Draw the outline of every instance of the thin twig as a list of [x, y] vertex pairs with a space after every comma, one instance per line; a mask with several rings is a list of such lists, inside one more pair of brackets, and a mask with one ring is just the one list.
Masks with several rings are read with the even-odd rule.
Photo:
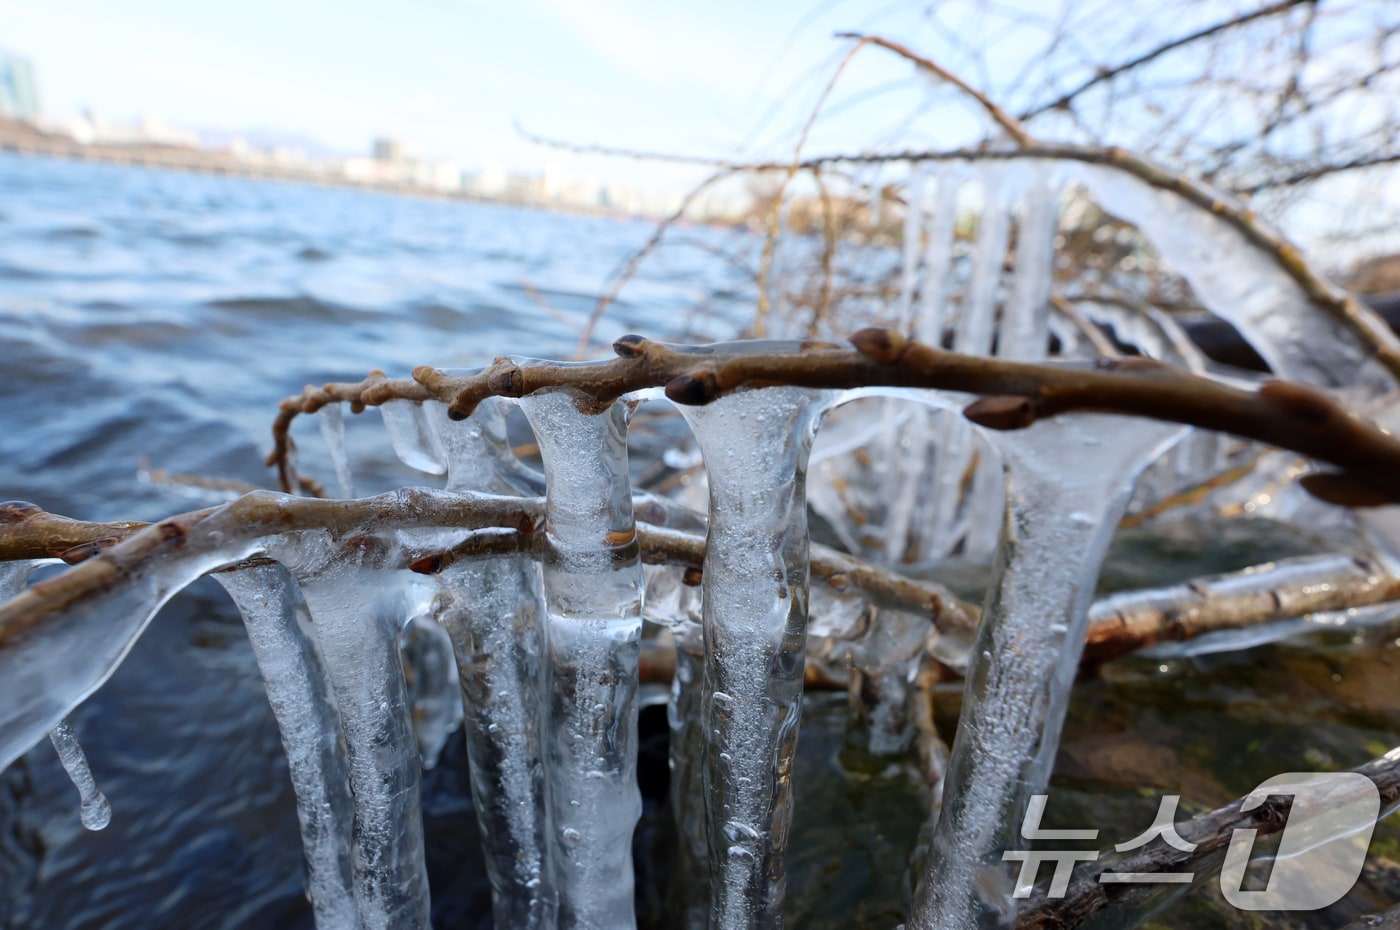
[[1054, 100], [1031, 108], [1020, 115], [1021, 120], [1028, 121], [1048, 111], [1068, 108], [1073, 100], [1091, 88], [1151, 62], [1170, 52], [1225, 31], [1285, 12], [1297, 6], [1316, 3], [1316, 0], [1283, 0], [1268, 6], [1224, 20], [1213, 25], [1165, 43], [1118, 65], [1096, 69], [1094, 75]]
[[960, 77], [927, 57], [919, 54], [903, 44], [887, 38], [851, 32], [837, 34], [837, 38], [849, 38], [880, 46], [912, 62], [917, 66], [927, 70], [944, 81], [953, 85], [979, 103], [999, 126], [1020, 146], [1032, 145], [1032, 138], [1020, 121], [1013, 116], [984, 93], [976, 89]]

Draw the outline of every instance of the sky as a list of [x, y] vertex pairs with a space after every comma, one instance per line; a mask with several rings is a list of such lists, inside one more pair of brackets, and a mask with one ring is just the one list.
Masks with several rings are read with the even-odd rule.
[[[580, 142], [715, 156], [772, 155], [791, 141], [849, 44], [832, 38], [837, 30], [883, 29], [907, 36], [923, 15], [917, 4], [875, 4], [853, 0], [711, 0], [703, 5], [629, 0], [515, 0], [505, 3], [400, 0], [393, 4], [355, 0], [241, 0], [237, 3], [178, 0], [0, 0], [0, 45], [34, 62], [44, 115], [63, 120], [89, 109], [112, 121], [156, 116], [176, 127], [205, 130], [265, 130], [307, 136], [340, 153], [363, 154], [377, 135], [396, 135], [427, 157], [455, 160], [470, 168], [490, 162], [520, 170], [538, 170], [561, 157], [521, 140], [516, 123], [535, 133]], [[910, 66], [892, 56], [867, 52], [842, 80], [842, 95], [866, 101], [918, 85]], [[854, 126], [847, 137], [828, 129], [827, 144], [868, 144]], [[636, 174], [639, 167], [613, 164], [611, 171]]]

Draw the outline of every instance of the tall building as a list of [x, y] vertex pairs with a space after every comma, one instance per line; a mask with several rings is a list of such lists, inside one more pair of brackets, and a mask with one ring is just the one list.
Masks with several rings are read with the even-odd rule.
[[0, 50], [0, 117], [34, 122], [39, 114], [38, 97], [33, 68], [28, 60]]

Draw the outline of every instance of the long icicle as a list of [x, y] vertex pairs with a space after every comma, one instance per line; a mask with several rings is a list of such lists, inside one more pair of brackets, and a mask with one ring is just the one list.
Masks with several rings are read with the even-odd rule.
[[909, 924], [911, 930], [973, 930], [1014, 924], [1016, 863], [1003, 861], [1003, 852], [1024, 847], [1019, 834], [1030, 797], [1046, 789], [1087, 627], [1087, 611], [1101, 562], [1139, 473], [1183, 433], [1179, 426], [1101, 416], [1076, 415], [1043, 422], [1023, 431], [993, 434], [1005, 458], [1007, 506], [997, 564], [968, 674], [963, 706], [946, 781], [943, 811], [934, 833], [928, 875]]
[[[495, 925], [499, 930], [552, 930], [557, 921], [557, 898], [547, 854], [549, 829], [540, 741], [543, 599], [538, 565], [528, 555], [506, 555], [459, 561], [441, 572], [437, 617], [452, 637], [463, 697], [464, 721], [472, 790], [492, 890]], [[444, 410], [433, 409], [446, 450], [450, 489], [487, 493], [530, 493], [519, 485], [519, 465], [510, 451], [504, 414], [506, 402], [492, 398], [479, 405], [470, 418], [456, 423], [447, 419]]]
[[278, 727], [293, 783], [308, 874], [308, 885], [318, 930], [354, 930], [361, 926], [353, 893], [351, 861], [351, 832], [354, 813], [347, 772], [348, 765], [340, 735], [340, 716], [315, 637], [294, 580], [281, 565], [272, 564], [212, 575], [232, 597], [241, 613]]
[[539, 442], [547, 478], [546, 510], [547, 544], [543, 572], [546, 608], [546, 664], [547, 699], [544, 747], [554, 869], [559, 897], [559, 926], [568, 930], [626, 930], [635, 926], [631, 845], [642, 804], [636, 780], [638, 668], [643, 580], [633, 516], [626, 442], [628, 405], [618, 401], [599, 413], [580, 408], [592, 403], [566, 390], [538, 393], [520, 400]]
[[349, 783], [354, 802], [352, 849], [354, 896], [365, 930], [429, 930], [430, 920], [420, 798], [420, 766], [399, 652], [399, 630], [418, 605], [413, 603], [417, 576], [382, 569], [396, 557], [387, 543], [368, 536], [346, 540], [342, 550], [326, 561], [319, 546], [311, 559], [281, 539], [267, 550], [296, 576], [310, 613], [339, 710], [348, 758]]
[[702, 709], [706, 738], [704, 774], [711, 881], [711, 929], [781, 928], [786, 879], [785, 854], [792, 809], [792, 767], [800, 720], [807, 623], [808, 545], [805, 488], [806, 465], [816, 426], [835, 393], [784, 387], [728, 394], [706, 406], [681, 408], [704, 453], [710, 488], [710, 517], [702, 586], [705, 651]]

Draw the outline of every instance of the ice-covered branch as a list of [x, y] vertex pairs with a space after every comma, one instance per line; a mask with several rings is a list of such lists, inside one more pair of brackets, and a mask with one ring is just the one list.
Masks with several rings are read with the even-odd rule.
[[[923, 615], [942, 633], [964, 632], [975, 626], [980, 610], [937, 583], [909, 578], [824, 545], [814, 544], [811, 550], [811, 576], [838, 592], [857, 593], [874, 604]], [[9, 502], [0, 506], [0, 562], [55, 557], [76, 564], [101, 554], [152, 525], [138, 522], [88, 523], [49, 513], [26, 502]], [[543, 538], [533, 532], [544, 508], [540, 498], [519, 498], [503, 511], [496, 502], [474, 528], [489, 526], [515, 531], [486, 534], [465, 533], [457, 546], [416, 553], [407, 567], [421, 574], [437, 574], [459, 561], [516, 553], [541, 557]], [[634, 502], [637, 519], [651, 524], [638, 526], [638, 542], [643, 560], [651, 564], [670, 563], [694, 569], [693, 580], [698, 585], [705, 552], [704, 536], [663, 525], [674, 516], [649, 495], [638, 495]], [[316, 507], [287, 509], [281, 532], [293, 532], [317, 527], [321, 508], [333, 508], [348, 519], [372, 520], [380, 498], [351, 501], [315, 501]], [[464, 503], [447, 494], [421, 497], [416, 506], [433, 523], [433, 511], [442, 502], [452, 511], [441, 519], [452, 520]], [[170, 517], [167, 521], [190, 526], [221, 508], [211, 508]]]
[[[1188, 640], [1204, 634], [1400, 600], [1400, 581], [1371, 560], [1338, 554], [1295, 558], [1161, 588], [1123, 592], [1100, 599], [1091, 607], [1084, 661], [1090, 665], [1163, 642]], [[935, 582], [910, 578], [816, 542], [810, 552], [811, 578], [841, 595], [857, 595], [873, 605], [925, 616], [940, 634], [965, 637], [977, 624], [981, 610]], [[48, 513], [32, 504], [13, 501], [0, 506], [0, 562], [59, 557], [74, 563], [90, 560], [152, 525], [133, 522], [84, 522]], [[460, 562], [516, 554], [541, 557], [543, 537], [533, 531], [544, 510], [539, 498], [519, 498], [509, 508], [482, 513], [477, 524], [505, 531], [466, 533], [456, 546], [417, 553], [407, 567], [422, 574], [437, 574]], [[638, 543], [644, 563], [684, 566], [689, 584], [700, 584], [706, 547], [703, 535], [665, 525], [669, 515], [649, 495], [638, 495], [634, 503], [638, 523]], [[383, 512], [381, 498], [337, 502], [282, 498], [295, 506], [283, 508], [282, 533], [311, 529], [324, 523], [321, 512], [333, 509], [367, 523]], [[460, 515], [463, 502], [446, 494], [419, 497], [415, 510], [426, 523], [441, 524]], [[662, 650], [644, 654], [643, 680], [666, 681], [674, 663]], [[166, 523], [191, 525], [216, 511], [217, 507], [171, 517]], [[123, 560], [128, 572], [145, 560], [167, 558], [155, 547], [145, 555]], [[61, 601], [48, 598], [38, 610], [42, 614], [61, 610]], [[102, 575], [89, 575], [82, 586], [101, 585]]]
[[353, 411], [396, 399], [445, 401], [453, 418], [463, 419], [488, 396], [523, 397], [550, 387], [571, 387], [585, 404], [603, 406], [628, 393], [663, 385], [670, 400], [683, 405], [703, 404], [739, 388], [781, 384], [817, 388], [849, 388], [879, 386], [934, 388], [983, 396], [965, 412], [976, 424], [995, 429], [1015, 429], [1068, 412], [1094, 412], [1139, 416], [1219, 431], [1295, 451], [1337, 469], [1303, 477], [1303, 485], [1318, 498], [1351, 507], [1400, 501], [1400, 439], [1354, 416], [1322, 390], [1282, 381], [1268, 381], [1252, 391], [1136, 358], [1103, 361], [1093, 368], [1074, 363], [1040, 364], [957, 354], [914, 341], [892, 330], [866, 329], [852, 336], [855, 352], [829, 343], [805, 343], [799, 348], [757, 352], [734, 351], [726, 347], [675, 347], [628, 335], [613, 344], [619, 358], [587, 364], [544, 364], [522, 367], [504, 357], [476, 375], [452, 375], [427, 366], [415, 369], [413, 381], [376, 379], [310, 389], [283, 402], [273, 428], [276, 447], [269, 458], [287, 478], [291, 423], [299, 413], [311, 413], [332, 402], [350, 402]]

